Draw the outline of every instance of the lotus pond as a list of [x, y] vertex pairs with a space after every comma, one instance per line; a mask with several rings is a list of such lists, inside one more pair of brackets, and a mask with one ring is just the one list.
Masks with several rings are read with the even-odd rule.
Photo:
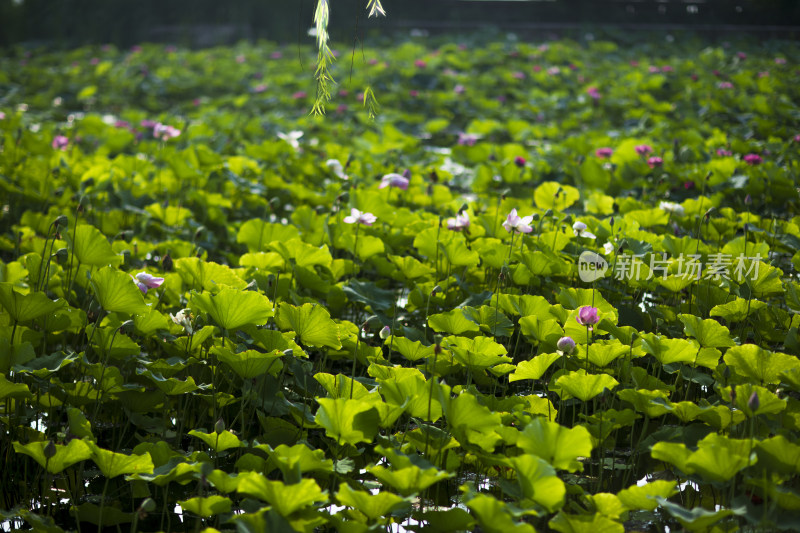
[[311, 48], [264, 43], [196, 51], [150, 44], [124, 51], [108, 46], [61, 52], [7, 50], [0, 61], [0, 449], [3, 461], [0, 505], [3, 528], [43, 531], [408, 531], [563, 532], [800, 530], [800, 282], [800, 196], [800, 50], [795, 43], [710, 43], [653, 36], [629, 45], [600, 41], [413, 41], [372, 49], [343, 47], [333, 72], [340, 84], [324, 118], [311, 117], [314, 57]]

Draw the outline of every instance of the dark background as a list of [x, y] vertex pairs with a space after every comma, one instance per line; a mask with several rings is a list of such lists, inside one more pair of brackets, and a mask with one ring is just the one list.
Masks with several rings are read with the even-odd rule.
[[[633, 30], [664, 29], [719, 33], [745, 32], [792, 39], [800, 37], [800, 0], [538, 0], [520, 1], [484, 0], [382, 0], [388, 17], [366, 20], [366, 0], [331, 0], [331, 34], [334, 40], [352, 41], [354, 35], [388, 34], [392, 31], [418, 28], [432, 31], [466, 31], [489, 27], [532, 33], [608, 27]], [[0, 0], [0, 46], [20, 44], [62, 46], [107, 43], [125, 46], [141, 42], [162, 42], [198, 47], [231, 43], [244, 39], [252, 40], [265, 39], [281, 42], [311, 41], [305, 33], [311, 25], [317, 0]]]

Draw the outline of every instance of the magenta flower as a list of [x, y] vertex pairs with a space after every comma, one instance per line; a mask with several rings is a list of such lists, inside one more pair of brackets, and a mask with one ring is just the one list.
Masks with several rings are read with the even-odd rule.
[[589, 330], [592, 330], [592, 326], [599, 322], [598, 313], [598, 309], [594, 307], [589, 306], [585, 306], [580, 308], [577, 316], [576, 317], [576, 321], [581, 325], [585, 325], [589, 327]]
[[775, 64], [783, 65], [787, 62], [785, 58], [781, 57], [776, 57], [774, 60]]
[[716, 150], [716, 154], [721, 157], [725, 157], [733, 155], [732, 151], [722, 148], [720, 148]]
[[6, 114], [4, 112], [0, 111], [0, 120], [4, 120], [6, 118]]
[[606, 158], [604, 159], [610, 158], [613, 154], [613, 149], [608, 147], [602, 147], [604, 148], [600, 148], [595, 151], [595, 155], [599, 158]]
[[419, 92], [416, 90], [410, 90], [409, 92], [409, 96], [413, 98], [415, 98], [419, 96]]
[[100, 58], [94, 57], [90, 59], [90, 64], [94, 66], [99, 64], [100, 60], [98, 59]]
[[592, 87], [587, 88], [586, 92], [591, 98], [595, 100], [599, 100], [601, 97], [601, 95], [596, 87], [592, 86]]
[[558, 351], [564, 354], [568, 355], [572, 354], [575, 349], [576, 345], [575, 341], [569, 336], [566, 336], [559, 339], [557, 343], [557, 347]]
[[454, 93], [460, 95], [466, 92], [466, 88], [461, 84], [457, 84], [454, 88]]
[[[800, 142], [800, 134], [796, 135], [795, 135], [793, 139], [795, 143], [796, 142]], [[4, 114], [3, 117], [1, 118], [4, 118]]]
[[733, 89], [734, 87], [733, 83], [728, 81], [723, 81], [718, 83], [718, 85], [717, 85], [719, 89]]
[[512, 73], [512, 77], [515, 79], [521, 80], [525, 79], [525, 75], [523, 72], [519, 71], [516, 71]]
[[635, 150], [638, 155], [643, 156], [653, 152], [653, 148], [649, 145], [643, 144], [645, 145], [638, 145], [634, 147]]
[[739, 51], [741, 52], [737, 52], [737, 56], [740, 60], [744, 60], [747, 58], [747, 54], [746, 53]]
[[647, 163], [650, 167], [651, 168], [659, 167], [663, 165], [663, 160], [662, 158], [657, 156], [653, 156], [653, 157], [648, 158]]
[[171, 126], [160, 123], [156, 123], [153, 128], [153, 136], [158, 139], [165, 141], [180, 136], [181, 131]]
[[424, 60], [419, 59], [414, 61], [414, 66], [418, 68], [424, 68], [428, 65], [427, 64]]
[[261, 83], [257, 85], [253, 88], [253, 92], [256, 93], [260, 93], [265, 92], [267, 88], [266, 84]]
[[292, 94], [292, 98], [296, 100], [299, 99], [305, 98], [307, 97], [307, 93], [304, 91], [299, 91]]
[[147, 293], [148, 289], [152, 289], [157, 288], [164, 282], [164, 278], [152, 276], [152, 275], [145, 272], [140, 272], [134, 277], [134, 281], [143, 294]]
[[520, 156], [516, 156], [514, 159], [514, 164], [518, 166], [519, 167], [524, 167], [526, 163], [526, 159]]
[[52, 148], [58, 150], [65, 151], [69, 144], [69, 139], [65, 136], [61, 135], [58, 135], [53, 138], [52, 143]]
[[457, 144], [463, 146], [473, 146], [476, 144], [480, 137], [479, 135], [461, 132], [459, 134]]
[[378, 188], [381, 189], [387, 187], [400, 188], [398, 189], [407, 190], [409, 185], [409, 179], [401, 174], [393, 173], [388, 174], [384, 175]]
[[519, 217], [516, 208], [513, 208], [507, 217], [506, 221], [503, 222], [503, 227], [509, 232], [529, 233], [534, 229], [530, 226], [533, 216]]
[[650, 73], [656, 73], [660, 72], [660, 68], [654, 65], [652, 65], [648, 67], [649, 74]]
[[743, 160], [749, 165], [755, 166], [760, 164], [763, 162], [763, 158], [757, 154], [752, 153], [744, 156]]
[[282, 56], [282, 52], [278, 51], [277, 51], [270, 53], [270, 58], [273, 59], [280, 59]]
[[669, 65], [666, 65], [661, 67], [661, 71], [664, 72], [673, 72], [674, 70], [674, 68], [673, 67]]
[[377, 217], [371, 213], [361, 211], [355, 208], [351, 208], [351, 216], [346, 216], [343, 220], [344, 223], [351, 224], [358, 223], [363, 225], [370, 226], [376, 221]]
[[449, 218], [447, 221], [447, 225], [448, 229], [455, 231], [460, 231], [469, 227], [470, 225], [470, 219], [468, 213], [464, 212], [465, 213], [458, 213], [455, 218]]

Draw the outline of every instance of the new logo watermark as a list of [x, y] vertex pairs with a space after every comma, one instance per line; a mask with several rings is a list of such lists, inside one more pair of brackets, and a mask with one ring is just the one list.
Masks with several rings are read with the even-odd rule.
[[585, 282], [592, 282], [603, 277], [608, 269], [608, 264], [605, 258], [594, 252], [586, 250], [580, 254], [578, 264], [578, 271], [580, 279]]

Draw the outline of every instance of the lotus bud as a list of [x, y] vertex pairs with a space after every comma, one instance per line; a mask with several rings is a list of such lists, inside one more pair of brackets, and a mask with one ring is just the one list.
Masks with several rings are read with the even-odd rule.
[[144, 500], [140, 506], [139, 510], [146, 512], [154, 512], [156, 509], [156, 503], [153, 499], [148, 497]]
[[539, 221], [540, 217], [541, 216], [537, 213], [534, 213], [532, 216], [532, 220], [535, 221]]
[[46, 459], [50, 459], [56, 455], [57, 451], [56, 445], [53, 440], [49, 440], [47, 444], [43, 449], [43, 453]]
[[748, 408], [755, 413], [759, 408], [760, 406], [760, 401], [757, 392], [754, 391], [751, 395], [748, 401]]
[[61, 248], [51, 255], [56, 259], [57, 264], [63, 265], [67, 262], [69, 254], [67, 248]]
[[173, 270], [174, 262], [168, 252], [167, 254], [165, 254], [162, 260], [162, 268], [165, 272], [169, 272]]
[[216, 434], [220, 434], [225, 431], [225, 424], [223, 419], [219, 418], [215, 424], [214, 426], [214, 430]]
[[553, 212], [552, 209], [547, 209], [543, 215], [545, 218], [553, 216]]
[[435, 296], [436, 294], [442, 290], [440, 286], [438, 285], [437, 285], [432, 289], [431, 294], [431, 296]]
[[735, 386], [731, 388], [731, 394], [730, 392], [731, 398], [731, 403], [734, 404], [735, 404], [737, 396]]
[[293, 356], [293, 349], [291, 348], [289, 348], [285, 350], [284, 349], [283, 354], [284, 356], [291, 357]]
[[385, 326], [380, 330], [379, 335], [382, 340], [386, 340], [391, 334], [391, 329], [389, 326]]
[[567, 355], [572, 354], [576, 346], [575, 342], [570, 336], [566, 336], [559, 339], [557, 343], [557, 347], [559, 351]]
[[60, 215], [54, 220], [53, 225], [56, 230], [60, 227], [65, 226], [67, 226], [68, 222], [68, 219], [66, 215]]

